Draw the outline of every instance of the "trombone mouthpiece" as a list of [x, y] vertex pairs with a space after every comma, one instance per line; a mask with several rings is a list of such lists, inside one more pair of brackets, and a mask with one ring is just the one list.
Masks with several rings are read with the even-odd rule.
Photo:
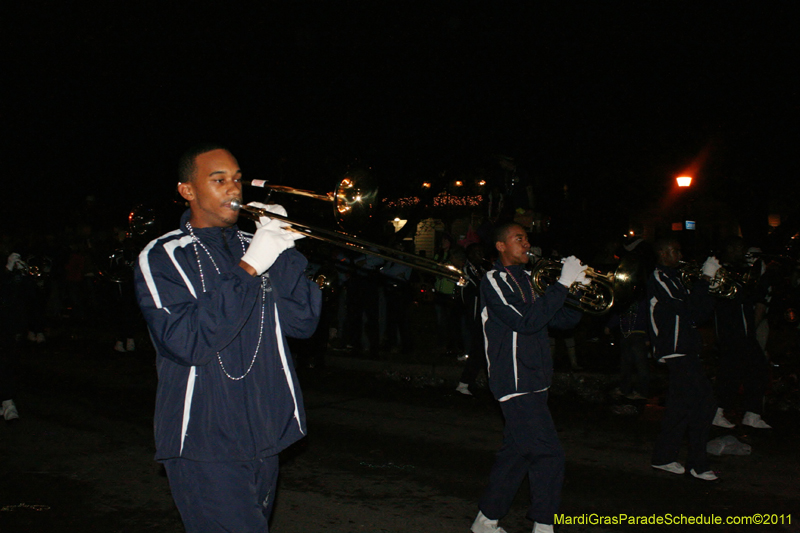
[[230, 208], [233, 210], [240, 210], [242, 206], [242, 204], [240, 200], [235, 199], [230, 201]]

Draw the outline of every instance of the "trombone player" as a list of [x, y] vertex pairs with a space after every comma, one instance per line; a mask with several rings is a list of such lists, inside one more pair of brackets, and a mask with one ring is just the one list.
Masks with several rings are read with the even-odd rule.
[[[241, 169], [232, 154], [220, 145], [204, 145], [188, 150], [180, 160], [178, 191], [189, 204], [179, 228], [151, 241], [140, 254], [135, 269], [135, 289], [157, 353], [158, 382], [155, 417], [156, 460], [165, 466], [172, 494], [187, 532], [267, 531], [277, 483], [279, 452], [306, 435], [304, 404], [285, 337], [307, 338], [313, 334], [319, 318], [322, 294], [316, 284], [304, 276], [306, 260], [293, 246], [300, 234], [283, 229], [285, 223], [263, 216], [254, 235], [237, 229], [238, 211], [231, 204], [242, 201]], [[285, 215], [282, 206], [258, 206]]]

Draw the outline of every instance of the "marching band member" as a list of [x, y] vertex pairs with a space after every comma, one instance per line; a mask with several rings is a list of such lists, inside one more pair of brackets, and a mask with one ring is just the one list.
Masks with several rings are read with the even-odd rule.
[[[299, 235], [284, 228], [285, 222], [262, 217], [253, 235], [237, 229], [238, 212], [230, 204], [242, 198], [241, 169], [231, 153], [218, 145], [205, 145], [189, 151], [180, 159], [178, 192], [190, 204], [179, 228], [151, 241], [141, 253], [134, 273], [138, 302], [148, 325], [157, 353], [158, 383], [155, 418], [156, 460], [164, 464], [174, 499], [188, 532], [267, 531], [277, 483], [279, 452], [306, 435], [304, 406], [286, 337], [307, 338], [313, 334], [320, 314], [321, 293], [317, 285], [303, 275], [307, 260], [293, 248]], [[281, 206], [269, 206], [272, 212], [286, 214]]]
[[[714, 425], [725, 428], [731, 428], [735, 426], [725, 415], [725, 411], [733, 410], [736, 406], [738, 393], [741, 386], [743, 415], [741, 424], [760, 429], [772, 429], [761, 417], [768, 380], [768, 361], [758, 342], [756, 334], [755, 315], [759, 295], [752, 288], [740, 286], [733, 298], [719, 298], [715, 306], [715, 325], [719, 350], [719, 358], [716, 382], [716, 397], [719, 405], [713, 421]], [[725, 268], [733, 272], [746, 267], [744, 241], [739, 237], [729, 239], [723, 246], [720, 255]]]
[[[710, 281], [721, 266], [715, 257], [709, 257], [702, 267], [703, 277], [695, 283], [691, 291], [686, 288], [677, 269], [682, 258], [680, 243], [675, 238], [664, 238], [654, 244], [658, 264], [647, 283], [650, 323], [650, 335], [656, 360], [667, 365], [669, 372], [668, 400], [662, 421], [661, 432], [656, 442], [651, 464], [653, 468], [682, 475], [687, 469], [694, 478], [709, 481], [718, 479], [708, 464], [706, 445], [715, 409], [715, 404], [711, 385], [703, 370], [700, 358], [702, 339], [696, 325], [712, 317], [714, 302], [708, 293]], [[686, 434], [689, 440], [686, 468], [676, 460], [683, 439]]]
[[506, 515], [525, 476], [529, 477], [531, 500], [527, 516], [535, 522], [534, 533], [553, 532], [552, 525], [559, 506], [564, 474], [565, 457], [547, 403], [553, 368], [548, 336], [548, 327], [563, 328], [575, 327], [582, 316], [582, 312], [564, 306], [569, 287], [575, 282], [588, 283], [584, 273], [585, 268], [574, 255], [564, 260], [560, 278], [541, 295], [535, 294], [530, 275], [525, 269], [529, 262], [528, 251], [530, 247], [525, 229], [515, 223], [503, 224], [496, 230], [495, 244], [499, 257], [492, 270], [486, 273], [481, 283], [482, 319], [486, 348], [490, 389], [499, 403], [505, 419], [504, 439], [490, 474], [489, 485], [479, 502], [479, 513], [471, 527], [473, 533], [505, 532], [497, 522]]

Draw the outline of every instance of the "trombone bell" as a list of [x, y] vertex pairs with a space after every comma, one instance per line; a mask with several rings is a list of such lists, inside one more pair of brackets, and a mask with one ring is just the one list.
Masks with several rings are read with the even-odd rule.
[[371, 174], [363, 169], [357, 169], [347, 173], [338, 184], [333, 194], [334, 216], [339, 227], [346, 231], [348, 227], [364, 228], [374, 217], [378, 204], [378, 189]]
[[357, 168], [348, 170], [337, 185], [334, 191], [322, 194], [307, 190], [295, 188], [284, 185], [275, 185], [263, 180], [243, 181], [244, 185], [268, 189], [272, 192], [277, 192], [301, 196], [332, 203], [334, 219], [341, 230], [357, 234], [358, 229], [366, 227], [375, 216], [378, 205], [378, 188], [371, 173], [365, 169]]

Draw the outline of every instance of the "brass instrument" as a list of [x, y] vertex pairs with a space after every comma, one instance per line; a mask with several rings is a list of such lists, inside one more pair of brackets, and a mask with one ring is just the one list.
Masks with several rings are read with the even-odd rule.
[[[710, 282], [709, 294], [716, 297], [728, 299], [734, 299], [741, 288], [752, 284], [757, 280], [757, 276], [753, 268], [748, 268], [743, 272], [739, 273], [720, 267]], [[693, 284], [703, 276], [702, 270], [702, 266], [694, 262], [681, 262], [678, 267], [682, 282], [688, 289], [692, 288]]]
[[[609, 311], [616, 302], [625, 302], [630, 300], [633, 296], [635, 288], [641, 283], [641, 270], [639, 262], [636, 256], [631, 255], [623, 258], [614, 272], [602, 273], [590, 267], [584, 269], [584, 274], [591, 281], [587, 286], [577, 282], [568, 288], [569, 294], [565, 304], [569, 306], [590, 314], [600, 315]], [[531, 277], [534, 290], [541, 295], [551, 285], [558, 282], [563, 264], [559, 261], [547, 259], [540, 259], [533, 265]]]
[[45, 256], [30, 256], [25, 264], [27, 274], [35, 278], [43, 278], [50, 275], [52, 268], [52, 260]]
[[[242, 204], [234, 199], [231, 203], [231, 208], [240, 210], [240, 214], [256, 221], [263, 217], [281, 220], [289, 224], [288, 229], [295, 232], [301, 233], [307, 237], [404, 265], [455, 281], [460, 286], [466, 285], [465, 275], [454, 266], [439, 263], [432, 260], [373, 243], [344, 232], [315, 227], [256, 207]], [[377, 205], [377, 188], [373, 186], [371, 178], [365, 170], [349, 171], [338, 184], [334, 192], [322, 194], [281, 185], [272, 185], [257, 179], [244, 184], [265, 188], [275, 192], [304, 196], [333, 203], [334, 216], [340, 228], [351, 227], [362, 227], [375, 217], [375, 209]]]
[[[119, 234], [115, 235], [116, 239], [113, 247], [108, 247], [105, 253], [93, 256], [93, 261], [97, 266], [97, 273], [101, 279], [118, 284], [125, 284], [133, 281], [133, 265], [141, 248], [131, 244], [132, 240], [146, 242], [153, 238], [157, 237], [159, 229], [159, 218], [154, 207], [142, 204], [138, 204], [132, 208], [127, 217], [128, 227], [123, 236]], [[94, 254], [99, 254], [98, 250], [93, 250]]]
[[347, 172], [337, 185], [333, 192], [320, 193], [288, 186], [271, 184], [264, 180], [242, 181], [243, 185], [264, 188], [272, 192], [286, 193], [332, 203], [333, 213], [337, 226], [343, 231], [354, 233], [363, 228], [374, 218], [378, 203], [378, 190], [370, 173], [364, 169], [352, 169]]
[[128, 216], [128, 227], [127, 238], [139, 238], [145, 240], [149, 240], [158, 236], [158, 219], [155, 209], [152, 207], [139, 204], [132, 209]]
[[313, 278], [313, 280], [318, 286], [322, 290], [331, 290], [333, 284], [333, 280], [328, 276], [324, 274], [320, 274]]
[[12, 268], [12, 272], [36, 279], [38, 284], [44, 278], [50, 275], [52, 268], [52, 260], [45, 256], [30, 255], [25, 262], [20, 258], [17, 259]]
[[772, 263], [791, 268], [793, 267], [800, 266], [800, 259], [791, 254], [773, 254], [755, 251], [756, 252], [747, 252], [745, 255], [746, 262], [751, 266], [755, 267], [757, 262], [760, 261], [766, 266]]
[[136, 257], [136, 252], [120, 247], [118, 247], [104, 257], [97, 272], [101, 279], [119, 284], [128, 283], [133, 281], [133, 268]]

